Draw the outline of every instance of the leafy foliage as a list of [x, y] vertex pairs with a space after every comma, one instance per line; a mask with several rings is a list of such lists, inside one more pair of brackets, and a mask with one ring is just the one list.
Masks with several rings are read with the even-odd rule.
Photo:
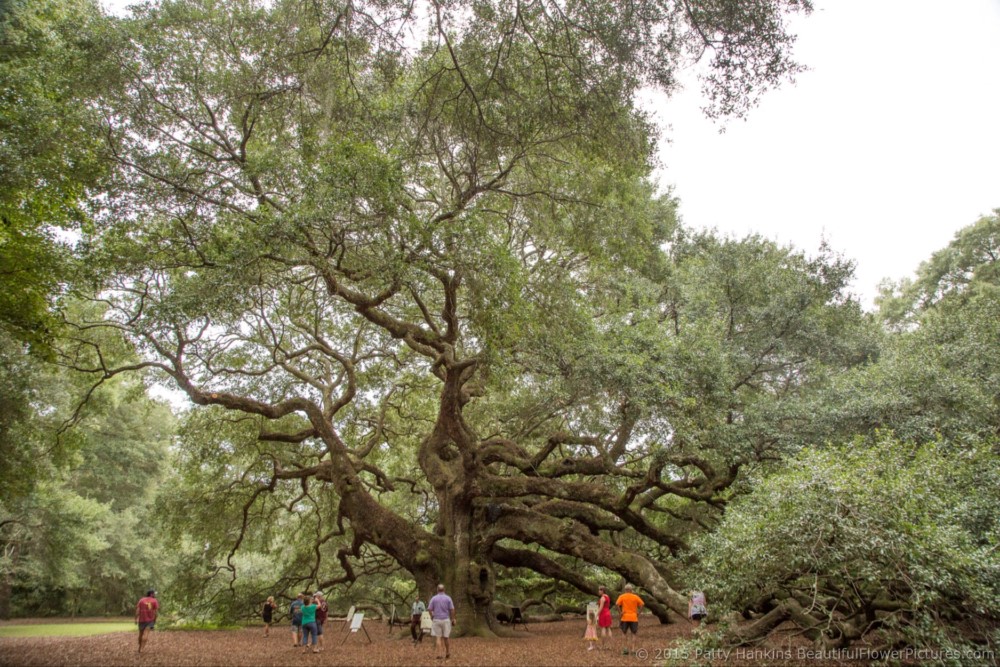
[[100, 131], [94, 107], [87, 103], [93, 92], [87, 75], [89, 63], [100, 57], [98, 44], [101, 16], [97, 3], [90, 1], [4, 0], [0, 5], [0, 80], [5, 81], [0, 91], [0, 248], [0, 324], [9, 334], [44, 351], [55, 324], [50, 312], [51, 303], [70, 273], [67, 234], [80, 232], [87, 219], [87, 188], [96, 185], [105, 169], [99, 159]]
[[[0, 498], [0, 537], [3, 547], [0, 605], [4, 616], [32, 614], [122, 614], [131, 610], [137, 589], [154, 583], [172, 557], [159, 553], [151, 506], [163, 475], [174, 420], [167, 407], [150, 402], [137, 378], [110, 384], [80, 407], [87, 381], [61, 369], [36, 363], [27, 382], [33, 400], [14, 433], [18, 440], [5, 459], [3, 494]], [[65, 428], [75, 412], [75, 427]]]
[[889, 643], [938, 646], [939, 638], [924, 633], [944, 618], [955, 628], [950, 639], [961, 644], [963, 631], [988, 642], [1000, 601], [997, 515], [999, 470], [996, 443], [984, 442], [969, 446], [942, 441], [915, 446], [884, 435], [872, 447], [861, 442], [820, 450], [807, 450], [787, 461], [780, 472], [759, 480], [753, 493], [732, 504], [717, 533], [704, 540], [704, 577], [716, 599], [728, 608], [756, 607], [763, 599], [773, 605], [795, 605], [794, 619], [817, 637], [841, 645], [875, 631]]
[[901, 281], [898, 285], [888, 284], [883, 286], [878, 303], [880, 312], [887, 323], [894, 326], [914, 325], [922, 313], [930, 311], [960, 309], [968, 301], [983, 293], [994, 292], [1000, 285], [1000, 208], [989, 215], [983, 216], [975, 223], [960, 230], [946, 248], [936, 252], [918, 268], [916, 278]]

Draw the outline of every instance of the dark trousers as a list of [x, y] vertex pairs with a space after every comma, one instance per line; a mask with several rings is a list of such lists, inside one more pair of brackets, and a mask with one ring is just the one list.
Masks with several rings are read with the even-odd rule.
[[414, 641], [422, 642], [422, 632], [420, 627], [421, 615], [412, 615], [411, 618], [410, 631], [411, 629], [411, 635]]

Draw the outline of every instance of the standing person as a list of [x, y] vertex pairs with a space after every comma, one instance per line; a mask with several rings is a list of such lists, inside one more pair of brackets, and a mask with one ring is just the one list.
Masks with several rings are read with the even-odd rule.
[[422, 614], [426, 611], [426, 607], [418, 595], [411, 607], [411, 621], [410, 626], [412, 641], [414, 645], [422, 642], [423, 633], [421, 627], [421, 620]]
[[611, 604], [610, 596], [607, 593], [605, 586], [599, 586], [598, 617], [598, 628], [600, 636], [601, 645], [601, 649], [610, 649], [610, 642], [612, 635], [611, 629], [612, 625]]
[[695, 622], [695, 630], [699, 629], [701, 620], [707, 617], [707, 601], [704, 593], [699, 590], [691, 590], [690, 593], [688, 608], [688, 617]]
[[584, 638], [587, 642], [587, 651], [593, 651], [598, 640], [597, 629], [597, 611], [593, 604], [589, 604], [587, 611], [587, 623]]
[[273, 612], [277, 607], [273, 596], [269, 596], [263, 606], [262, 611], [262, 619], [265, 625], [264, 637], [269, 637], [269, 632], [273, 617]]
[[136, 622], [138, 626], [139, 633], [138, 644], [138, 652], [141, 653], [148, 638], [148, 632], [153, 630], [158, 613], [159, 606], [155, 590], [149, 589], [144, 597], [139, 600], [136, 607]]
[[616, 605], [621, 609], [620, 626], [628, 645], [623, 651], [623, 654], [628, 655], [631, 651], [634, 655], [636, 635], [638, 631], [638, 616], [640, 608], [644, 606], [643, 600], [633, 592], [633, 588], [631, 584], [626, 584], [624, 593], [617, 598]]
[[293, 640], [293, 647], [297, 647], [301, 644], [302, 624], [302, 611], [304, 595], [301, 593], [297, 595], [296, 599], [291, 602], [289, 610], [291, 620]]
[[308, 646], [311, 638], [313, 647], [311, 652], [318, 653], [317, 642], [318, 635], [317, 634], [316, 613], [319, 605], [315, 597], [311, 597], [306, 600], [301, 609], [302, 613], [301, 620], [303, 653], [309, 652]]
[[436, 659], [442, 659], [441, 652], [442, 645], [445, 652], [444, 659], [450, 658], [450, 647], [449, 643], [450, 633], [455, 620], [455, 608], [452, 598], [445, 593], [445, 587], [442, 583], [437, 586], [437, 594], [430, 599], [427, 610], [431, 612], [432, 622], [431, 636], [436, 638]]
[[322, 591], [317, 591], [314, 595], [317, 601], [318, 605], [316, 613], [316, 627], [319, 643], [319, 650], [321, 651], [324, 643], [323, 636], [325, 623], [328, 617], [328, 604]]

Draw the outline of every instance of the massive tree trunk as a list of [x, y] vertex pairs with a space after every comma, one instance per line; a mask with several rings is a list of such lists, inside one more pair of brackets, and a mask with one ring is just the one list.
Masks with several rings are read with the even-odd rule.
[[495, 571], [490, 550], [491, 545], [485, 541], [482, 512], [477, 510], [476, 501], [480, 493], [478, 479], [481, 472], [481, 463], [476, 453], [477, 440], [463, 418], [462, 409], [470, 397], [462, 390], [475, 368], [475, 362], [454, 362], [450, 355], [444, 355], [444, 379], [437, 421], [432, 433], [424, 440], [419, 453], [420, 466], [434, 488], [439, 505], [436, 533], [442, 538], [439, 549], [441, 580], [456, 603], [457, 635], [491, 635], [490, 608], [495, 592]]

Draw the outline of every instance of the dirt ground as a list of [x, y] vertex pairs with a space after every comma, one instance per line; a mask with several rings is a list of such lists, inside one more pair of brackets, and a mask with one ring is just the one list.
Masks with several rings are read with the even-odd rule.
[[648, 618], [640, 627], [636, 654], [623, 655], [621, 633], [616, 629], [611, 650], [588, 651], [582, 637], [585, 627], [582, 621], [568, 620], [562, 622], [529, 624], [529, 630], [517, 629], [509, 639], [454, 638], [451, 642], [451, 656], [447, 661], [435, 659], [433, 640], [427, 636], [419, 646], [413, 646], [406, 630], [394, 628], [391, 634], [385, 624], [365, 624], [371, 643], [362, 632], [351, 635], [340, 621], [329, 621], [321, 654], [304, 653], [292, 645], [290, 630], [286, 626], [272, 627], [271, 637], [265, 639], [261, 628], [226, 631], [155, 631], [141, 657], [137, 652], [137, 633], [121, 633], [79, 638], [0, 638], [0, 666], [134, 667], [198, 667], [325, 666], [434, 666], [441, 667], [480, 666], [513, 667], [540, 665], [559, 667], [601, 665], [661, 665], [673, 657], [675, 665], [809, 665], [820, 666], [868, 663], [820, 659], [801, 653], [812, 649], [809, 643], [791, 636], [778, 638], [769, 646], [708, 656], [685, 655], [673, 646], [675, 640], [688, 637], [692, 627], [684, 623], [662, 625]]

